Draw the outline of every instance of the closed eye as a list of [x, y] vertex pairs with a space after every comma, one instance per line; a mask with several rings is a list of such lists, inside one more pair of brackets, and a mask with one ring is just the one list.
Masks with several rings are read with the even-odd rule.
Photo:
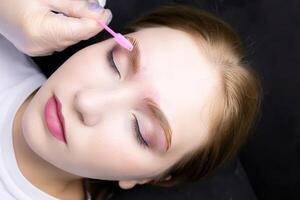
[[150, 146], [148, 144], [143, 137], [140, 130], [138, 121], [135, 115], [133, 113], [133, 117], [134, 117], [132, 121], [133, 127], [135, 134], [136, 138], [138, 142], [141, 146], [146, 148], [146, 147]]
[[113, 55], [115, 47], [114, 47], [109, 51], [108, 51], [107, 55], [107, 59], [110, 65], [110, 66], [114, 71], [114, 72], [118, 74], [119, 78], [120, 79], [121, 79], [121, 75], [120, 72], [117, 67], [114, 61], [114, 59]]

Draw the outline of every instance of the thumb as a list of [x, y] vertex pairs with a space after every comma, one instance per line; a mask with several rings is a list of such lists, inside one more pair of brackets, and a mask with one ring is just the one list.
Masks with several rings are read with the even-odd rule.
[[89, 3], [86, 1], [77, 1], [67, 0], [63, 1], [49, 0], [51, 4], [52, 10], [64, 14], [64, 15], [61, 14], [49, 13], [50, 17], [48, 18], [48, 22], [44, 23], [47, 27], [43, 30], [49, 30], [52, 34], [56, 34], [56, 41], [61, 41], [63, 44], [63, 46], [68, 46], [83, 40], [89, 39], [104, 29], [96, 23], [95, 19], [101, 19], [104, 23], [109, 24], [112, 18], [112, 14], [110, 10], [102, 8], [99, 4], [95, 3]]
[[51, 10], [55, 11], [59, 13], [63, 13], [65, 16], [77, 18], [96, 18], [100, 17], [101, 14], [104, 9], [103, 7], [104, 6], [99, 4], [98, 0], [48, 0], [41, 0], [45, 2], [51, 9]]

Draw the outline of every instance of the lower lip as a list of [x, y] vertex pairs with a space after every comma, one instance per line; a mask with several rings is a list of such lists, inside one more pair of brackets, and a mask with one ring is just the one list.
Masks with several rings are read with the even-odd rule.
[[46, 121], [47, 126], [51, 134], [57, 139], [66, 143], [68, 143], [66, 141], [64, 128], [64, 124], [63, 117], [61, 113], [61, 105], [58, 99], [54, 96], [53, 96], [49, 98], [45, 106], [44, 110], [44, 114]]

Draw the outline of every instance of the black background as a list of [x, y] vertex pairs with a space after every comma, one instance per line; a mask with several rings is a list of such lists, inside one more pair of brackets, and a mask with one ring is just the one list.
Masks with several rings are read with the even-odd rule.
[[[299, 76], [300, 46], [300, 0], [294, 0], [188, 0], [184, 1], [152, 0], [143, 1], [139, 0], [107, 0], [107, 7], [111, 9], [114, 16], [110, 26], [120, 32], [127, 22], [160, 5], [172, 2], [189, 4], [212, 12], [231, 24], [240, 35], [247, 49], [247, 57], [251, 64], [259, 73], [262, 79], [264, 92], [262, 112], [259, 120], [248, 143], [244, 146], [238, 158], [225, 166], [208, 179], [185, 187], [169, 189], [163, 189], [147, 186], [138, 186], [132, 190], [117, 192], [112, 199], [217, 199], [233, 199], [266, 199], [271, 200], [300, 199], [300, 128], [300, 80]], [[59, 53], [55, 53], [50, 56], [32, 58], [39, 65], [44, 73], [48, 76], [69, 57], [80, 49], [108, 37], [107, 33], [103, 32], [88, 40], [74, 45]]]

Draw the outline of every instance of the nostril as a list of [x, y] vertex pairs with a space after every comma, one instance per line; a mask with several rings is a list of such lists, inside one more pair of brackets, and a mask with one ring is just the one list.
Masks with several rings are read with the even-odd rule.
[[88, 126], [93, 126], [97, 124], [100, 118], [100, 116], [98, 115], [85, 113], [79, 112], [77, 110], [77, 114], [80, 121], [84, 124]]
[[101, 116], [100, 115], [100, 110], [101, 108], [103, 113], [103, 108], [100, 106], [99, 101], [100, 103], [99, 98], [95, 93], [94, 91], [88, 90], [82, 90], [75, 94], [74, 100], [74, 104], [75, 110], [77, 113], [78, 117], [83, 124], [87, 126], [93, 126], [97, 124]]
[[88, 106], [89, 108], [88, 102], [85, 101], [84, 99], [85, 99], [82, 95], [82, 93], [77, 93], [75, 96], [74, 101], [75, 106], [74, 104], [74, 106], [79, 119], [80, 119], [81, 122], [84, 122], [85, 118], [85, 116], [84, 116], [88, 111]]
[[94, 126], [98, 124], [100, 120], [100, 118], [96, 116], [93, 117], [91, 116], [87, 117], [85, 117], [83, 123], [87, 126]]
[[83, 113], [77, 112], [79, 118], [81, 122], [84, 122], [84, 118], [82, 114]]

